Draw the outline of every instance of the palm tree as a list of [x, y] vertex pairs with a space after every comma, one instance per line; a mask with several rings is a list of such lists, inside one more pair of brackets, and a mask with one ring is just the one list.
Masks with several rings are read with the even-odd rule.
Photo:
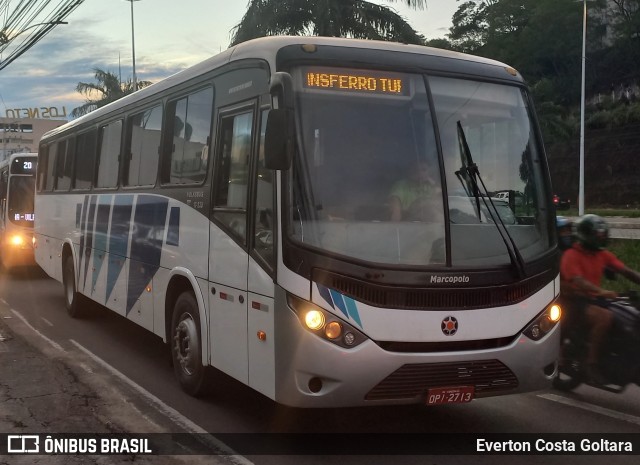
[[[96, 83], [91, 83], [79, 82], [76, 87], [76, 91], [86, 96], [85, 104], [72, 110], [70, 114], [73, 117], [78, 117], [86, 114], [96, 109], [104, 106], [125, 96], [134, 92], [133, 83], [131, 79], [121, 82], [118, 76], [111, 72], [96, 68], [94, 68]], [[137, 81], [138, 90], [151, 85], [151, 81]]]
[[[393, 41], [406, 43], [423, 44], [425, 39], [419, 34], [399, 15], [389, 7], [362, 0], [249, 0], [247, 11], [239, 24], [232, 29], [232, 46], [253, 38], [274, 35], [308, 35], [370, 39]], [[409, 6], [420, 9], [426, 7], [426, 0], [401, 0]], [[397, 0], [386, 0], [393, 3]]]

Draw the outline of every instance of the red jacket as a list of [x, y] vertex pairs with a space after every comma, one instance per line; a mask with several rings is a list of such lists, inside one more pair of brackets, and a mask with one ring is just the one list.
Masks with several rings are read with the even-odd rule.
[[562, 292], [570, 294], [577, 292], [572, 282], [575, 277], [580, 277], [601, 288], [601, 282], [605, 267], [609, 266], [615, 270], [620, 270], [625, 267], [624, 263], [617, 258], [612, 252], [605, 250], [592, 251], [583, 248], [580, 244], [576, 243], [573, 247], [567, 250], [563, 253], [560, 265], [561, 285]]

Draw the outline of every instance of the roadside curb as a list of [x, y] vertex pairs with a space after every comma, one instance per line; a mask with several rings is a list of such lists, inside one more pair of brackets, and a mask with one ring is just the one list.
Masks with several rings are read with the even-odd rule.
[[[69, 351], [52, 341], [45, 342], [31, 333], [34, 329], [24, 325], [9, 306], [0, 304], [0, 365], [2, 369], [0, 380], [0, 432], [7, 434], [89, 433], [104, 434], [119, 433], [123, 434], [180, 433], [184, 430], [161, 413], [144, 408], [146, 402], [81, 352]], [[19, 464], [76, 465], [108, 465], [133, 462], [143, 465], [181, 465], [207, 463], [217, 464], [228, 463], [225, 457], [188, 455], [149, 456], [134, 454], [117, 455], [52, 455], [16, 456], [11, 458], [11, 463]]]

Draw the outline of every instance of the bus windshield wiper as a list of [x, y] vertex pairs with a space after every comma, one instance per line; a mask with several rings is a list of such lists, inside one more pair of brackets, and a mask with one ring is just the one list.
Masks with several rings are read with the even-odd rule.
[[[470, 182], [469, 190], [473, 191], [476, 203], [477, 212], [479, 220], [481, 216], [480, 207], [480, 198], [481, 198], [495, 225], [507, 249], [512, 264], [519, 278], [526, 277], [524, 262], [516, 243], [506, 227], [496, 207], [491, 198], [477, 166], [474, 162], [460, 120], [457, 123], [457, 132], [463, 159], [462, 167], [455, 173], [462, 182], [462, 176]], [[482, 196], [480, 192], [480, 186], [482, 186]], [[467, 188], [463, 181], [463, 187]]]

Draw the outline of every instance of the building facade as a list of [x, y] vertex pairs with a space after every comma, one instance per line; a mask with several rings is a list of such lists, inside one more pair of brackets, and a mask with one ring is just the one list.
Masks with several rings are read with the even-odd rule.
[[12, 110], [6, 110], [5, 116], [0, 118], [0, 161], [5, 160], [11, 153], [28, 152], [37, 152], [40, 139], [46, 132], [59, 126], [67, 122], [67, 119], [40, 118], [29, 117], [29, 113]]

